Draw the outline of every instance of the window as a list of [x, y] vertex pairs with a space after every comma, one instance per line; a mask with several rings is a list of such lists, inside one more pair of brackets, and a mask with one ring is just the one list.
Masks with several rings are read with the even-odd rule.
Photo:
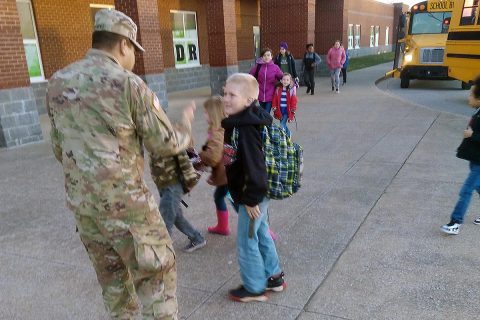
[[388, 46], [389, 44], [389, 26], [386, 27], [385, 36], [385, 45]]
[[374, 47], [375, 43], [375, 28], [376, 27], [372, 26], [370, 28], [370, 47]]
[[199, 54], [198, 37], [196, 13], [195, 12], [170, 10], [171, 17], [175, 63], [176, 68], [186, 68], [200, 66]]
[[359, 49], [360, 48], [361, 38], [361, 25], [357, 25], [359, 24], [355, 25], [354, 40], [354, 47], [355, 49]]
[[37, 35], [31, 2], [30, 0], [17, 0], [16, 2], [18, 14], [19, 14], [21, 31], [27, 63], [28, 71], [31, 83], [32, 82], [44, 81], [44, 76], [39, 47]]
[[102, 9], [110, 9], [108, 10], [114, 9], [114, 6], [112, 5], [94, 4], [90, 4], [90, 12], [91, 14], [92, 26], [96, 25], [95, 24], [95, 16], [98, 11]]
[[375, 47], [378, 47], [379, 43], [380, 28], [379, 26], [375, 26]]
[[261, 50], [260, 45], [261, 44], [260, 39], [260, 27], [258, 26], [253, 26], [253, 33], [254, 39], [253, 37], [254, 43], [254, 55], [256, 58], [260, 57]]
[[[460, 22], [460, 25], [471, 25], [475, 24], [475, 20], [478, 8], [479, 2], [479, 0], [465, 0], [463, 8], [462, 15]], [[478, 25], [478, 20], [477, 23]]]
[[448, 33], [448, 29], [449, 25], [444, 23], [445, 19], [451, 17], [451, 12], [422, 12], [420, 13], [415, 13], [411, 19], [412, 22], [410, 28], [412, 35], [417, 34], [435, 34]]
[[348, 27], [348, 49], [353, 49], [354, 47], [354, 31], [353, 24], [349, 24]]

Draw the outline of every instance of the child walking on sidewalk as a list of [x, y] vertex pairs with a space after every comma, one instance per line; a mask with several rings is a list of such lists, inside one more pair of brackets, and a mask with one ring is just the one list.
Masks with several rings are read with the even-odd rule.
[[212, 168], [212, 172], [207, 181], [210, 185], [216, 186], [214, 193], [214, 199], [216, 208], [217, 222], [216, 226], [208, 227], [208, 231], [215, 234], [226, 235], [230, 235], [229, 222], [229, 213], [226, 205], [225, 198], [228, 192], [227, 180], [225, 171], [225, 167], [222, 161], [224, 142], [224, 130], [221, 126], [221, 122], [225, 117], [223, 102], [221, 96], [214, 96], [207, 100], [204, 105], [205, 118], [209, 126], [208, 131], [208, 138], [199, 155], [201, 159], [202, 164]]
[[289, 73], [284, 73], [280, 85], [276, 87], [273, 98], [272, 105], [274, 112], [274, 117], [280, 121], [281, 125], [284, 129], [288, 136], [291, 137], [291, 133], [287, 125], [287, 122], [293, 122], [295, 114], [297, 105], [296, 89], [292, 82], [292, 77]]
[[225, 143], [231, 145], [236, 152], [232, 157], [232, 162], [226, 166], [228, 186], [230, 193], [238, 208], [237, 254], [243, 285], [228, 292], [230, 299], [241, 302], [264, 301], [268, 299], [265, 294], [266, 290], [281, 291], [285, 288], [285, 284], [280, 266], [275, 244], [268, 231], [268, 208], [269, 200], [266, 196], [268, 187], [266, 167], [262, 147], [263, 142], [261, 132], [263, 125], [271, 125], [272, 117], [256, 104], [259, 90], [258, 83], [254, 77], [248, 74], [237, 73], [232, 75], [227, 79], [224, 94], [225, 112], [227, 116], [222, 122], [222, 126], [225, 130]]
[[[464, 130], [464, 138], [457, 151], [457, 157], [469, 161], [470, 172], [460, 192], [458, 201], [451, 215], [451, 218], [449, 223], [441, 227], [441, 231], [447, 234], [458, 235], [461, 224], [463, 224], [465, 215], [469, 206], [473, 191], [477, 191], [480, 195], [480, 76], [475, 81], [471, 91], [469, 104], [478, 111], [472, 117], [466, 130]], [[480, 217], [474, 220], [475, 224], [480, 225]]]
[[194, 187], [198, 181], [199, 177], [192, 164], [186, 152], [186, 150], [177, 155], [158, 159], [155, 161], [150, 161], [150, 167], [154, 181], [161, 197], [160, 202], [160, 212], [170, 235], [171, 235], [173, 226], [174, 225], [189, 238], [190, 242], [184, 249], [184, 251], [190, 253], [199, 249], [206, 245], [206, 241], [199, 231], [192, 226], [184, 216], [181, 208], [183, 195]]

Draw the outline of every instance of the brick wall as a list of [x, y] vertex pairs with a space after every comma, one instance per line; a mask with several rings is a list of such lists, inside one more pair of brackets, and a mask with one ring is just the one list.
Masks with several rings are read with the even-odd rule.
[[30, 83], [21, 33], [20, 28], [20, 24], [15, 0], [2, 0], [0, 3], [0, 89], [3, 89], [29, 86]]
[[[361, 24], [361, 36], [360, 47], [371, 54], [378, 52], [382, 52], [388, 50], [385, 46], [386, 31], [386, 27], [389, 27], [389, 47], [391, 48], [395, 28], [394, 19], [394, 6], [390, 4], [386, 4], [369, 0], [348, 0], [346, 3], [346, 27], [350, 24]], [[379, 26], [380, 28], [378, 47], [370, 47], [370, 26]], [[347, 42], [347, 30], [345, 30], [343, 39], [346, 44]], [[353, 53], [355, 50], [351, 50]]]
[[[292, 54], [297, 57], [303, 55], [305, 51], [305, 43], [314, 42], [315, 30], [315, 0], [294, 0], [288, 1], [266, 0], [261, 0], [261, 36], [262, 47], [270, 47], [276, 53], [279, 48], [280, 41], [286, 41]], [[288, 23], [284, 23], [287, 16], [288, 18]]]
[[90, 8], [90, 3], [114, 5], [114, 0], [72, 0], [68, 1], [48, 0], [32, 0], [35, 16], [38, 36], [45, 76], [47, 79], [56, 71], [81, 58], [91, 46], [91, 35], [93, 31], [93, 27]]
[[[315, 21], [315, 48], [316, 52], [322, 55], [326, 54], [328, 50], [333, 44], [336, 39], [343, 40], [344, 34], [344, 1], [334, 0], [325, 0], [321, 1], [317, 1]], [[355, 0], [352, 2], [362, 1], [364, 0]]]
[[206, 8], [210, 18], [207, 21], [209, 56], [209, 62], [211, 67], [221, 67], [237, 65], [238, 61], [237, 56], [237, 38], [235, 0], [206, 0]]
[[133, 71], [137, 74], [141, 75], [162, 73], [164, 68], [163, 62], [162, 43], [160, 35], [160, 27], [157, 3], [155, 1], [147, 0], [115, 0], [115, 8], [118, 10], [123, 12], [132, 18], [136, 22], [138, 27], [137, 40], [146, 51], [143, 53], [137, 53], [135, 66]]

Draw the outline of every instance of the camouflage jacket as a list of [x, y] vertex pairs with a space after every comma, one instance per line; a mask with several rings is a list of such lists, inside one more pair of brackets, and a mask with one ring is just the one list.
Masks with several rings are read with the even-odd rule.
[[173, 126], [162, 109], [156, 96], [139, 77], [123, 68], [114, 57], [101, 50], [91, 49], [84, 58], [55, 73], [49, 81], [47, 91], [47, 109], [51, 122], [51, 140], [55, 156], [63, 165], [67, 201], [68, 207], [78, 214], [89, 215], [102, 215], [122, 219], [128, 217], [141, 219], [149, 212], [159, 212], [154, 198], [144, 183], [144, 146], [154, 159], [177, 154], [186, 148], [191, 138], [191, 126], [187, 121]]
[[195, 170], [186, 151], [183, 151], [174, 157], [164, 157], [157, 159], [150, 158], [150, 168], [153, 179], [158, 189], [162, 189], [178, 182], [180, 182], [185, 192], [189, 192], [198, 182], [200, 178], [200, 174]]

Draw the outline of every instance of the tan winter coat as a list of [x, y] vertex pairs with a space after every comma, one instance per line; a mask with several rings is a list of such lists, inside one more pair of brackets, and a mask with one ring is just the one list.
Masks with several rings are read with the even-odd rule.
[[227, 180], [226, 175], [225, 168], [222, 162], [224, 143], [224, 128], [220, 128], [215, 130], [209, 129], [209, 133], [210, 137], [202, 148], [202, 150], [199, 155], [203, 163], [207, 166], [212, 167], [212, 173], [207, 182], [212, 185], [217, 186], [222, 186], [227, 184]]

